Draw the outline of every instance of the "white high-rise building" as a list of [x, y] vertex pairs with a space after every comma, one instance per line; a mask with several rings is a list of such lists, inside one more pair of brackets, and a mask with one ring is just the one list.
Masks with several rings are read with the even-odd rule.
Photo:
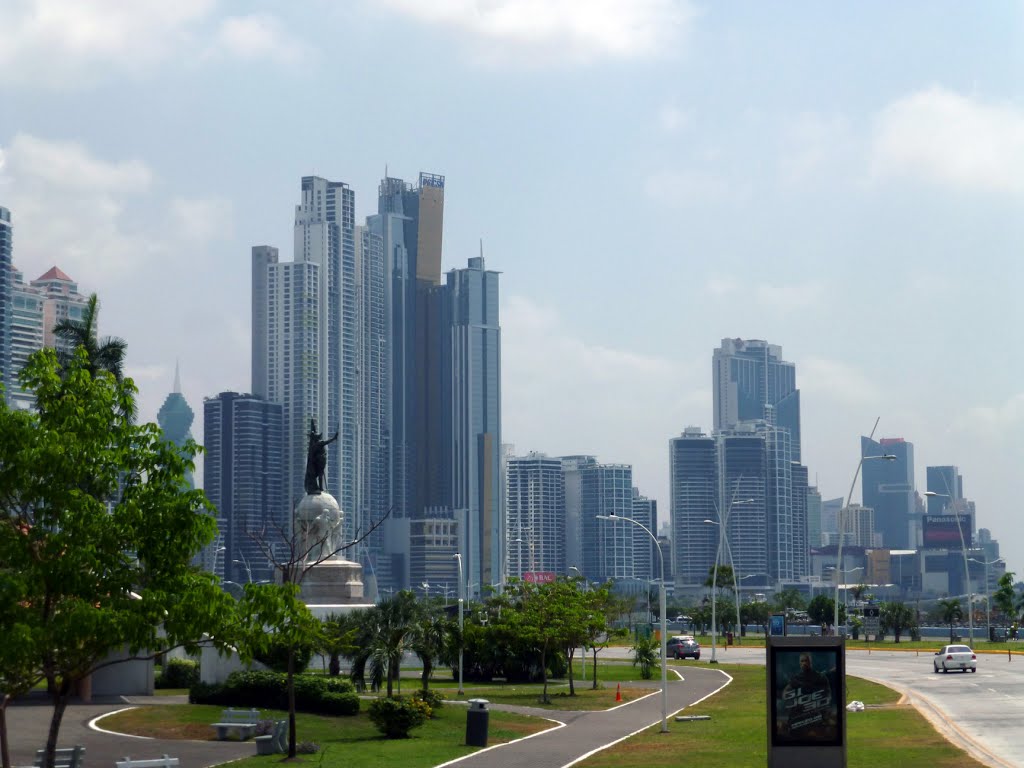
[[561, 459], [533, 452], [524, 456], [508, 458], [506, 465], [506, 509], [508, 552], [508, 576], [522, 578], [525, 572], [544, 571], [567, 574], [569, 565], [582, 567], [566, 560], [566, 538], [565, 476]]

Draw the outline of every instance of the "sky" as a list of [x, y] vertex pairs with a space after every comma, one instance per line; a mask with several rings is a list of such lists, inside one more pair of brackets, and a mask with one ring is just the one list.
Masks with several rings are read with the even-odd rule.
[[1019, 0], [837, 3], [650, 0], [314, 0], [290, 4], [207, 0], [0, 0], [0, 205], [12, 210], [15, 266], [31, 281], [56, 264], [101, 301], [100, 332], [128, 340], [127, 371], [140, 389], [140, 417], [154, 420], [180, 365], [182, 390], [197, 416], [192, 433], [202, 442], [202, 399], [226, 390], [250, 391], [250, 248], [273, 244], [290, 261], [293, 217], [303, 174], [347, 182], [355, 190], [357, 221], [375, 212], [377, 184], [385, 172], [415, 183], [420, 170], [446, 176], [444, 269], [460, 268], [483, 249], [487, 267], [501, 272], [503, 440], [519, 453], [584, 454], [633, 466], [635, 485], [669, 515], [668, 442], [689, 426], [712, 428], [711, 354], [724, 338], [762, 339], [781, 346], [801, 389], [804, 462], [826, 499], [846, 495], [858, 464], [860, 436], [902, 437], [914, 444], [917, 487], [923, 491], [926, 465], [958, 465], [981, 526], [998, 538], [1009, 569], [1024, 575], [1019, 473], [1024, 466], [1024, 356], [1014, 340], [1024, 327], [1024, 4]]

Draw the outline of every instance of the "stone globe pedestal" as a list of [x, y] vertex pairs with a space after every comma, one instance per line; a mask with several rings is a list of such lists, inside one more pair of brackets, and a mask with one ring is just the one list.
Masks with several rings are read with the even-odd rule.
[[300, 502], [296, 510], [296, 525], [299, 529], [302, 552], [309, 550], [306, 559], [307, 563], [322, 560], [308, 569], [301, 583], [300, 598], [311, 608], [315, 606], [337, 606], [363, 604], [364, 597], [361, 565], [337, 555], [332, 555], [341, 542], [338, 533], [341, 529], [342, 513], [335, 498], [326, 492], [307, 494]]

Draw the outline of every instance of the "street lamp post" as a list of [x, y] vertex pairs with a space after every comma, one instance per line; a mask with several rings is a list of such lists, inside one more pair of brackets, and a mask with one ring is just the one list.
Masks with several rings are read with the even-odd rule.
[[716, 607], [717, 571], [719, 566], [721, 546], [723, 539], [725, 540], [729, 561], [733, 576], [736, 613], [736, 627], [741, 636], [739, 596], [739, 579], [730, 544], [725, 531], [732, 508], [737, 505], [754, 503], [755, 499], [751, 498], [738, 501], [732, 499], [727, 508], [725, 517], [723, 519], [716, 505], [713, 500], [718, 521], [704, 519], [704, 523], [718, 526], [718, 542], [716, 548], [715, 566], [712, 581], [712, 654], [711, 663], [717, 663], [716, 654]]
[[459, 577], [458, 601], [459, 613], [459, 620], [460, 642], [459, 646], [458, 695], [464, 695], [463, 684], [463, 651], [464, 641], [463, 637], [464, 619], [464, 583], [462, 561], [461, 553], [455, 553], [452, 558], [457, 560]]
[[883, 455], [863, 456], [859, 460], [847, 497], [846, 505], [839, 512], [839, 517], [837, 521], [839, 533], [839, 539], [837, 555], [837, 577], [834, 602], [834, 616], [833, 629], [838, 632], [839, 624], [839, 579], [842, 568], [842, 553], [845, 536], [843, 511], [849, 512], [849, 507], [852, 501], [852, 494], [864, 462], [871, 460], [879, 460], [894, 461], [897, 457], [891, 454], [883, 454]]
[[[973, 648], [973, 595], [969, 570], [966, 545], [961, 523], [959, 511], [954, 508], [953, 513], [956, 520], [959, 534], [964, 565], [965, 589], [967, 595], [968, 605], [969, 630], [970, 644]], [[945, 494], [932, 491], [927, 491], [923, 494], [927, 497], [943, 497], [950, 500], [950, 506], [952, 506], [953, 497], [949, 494]]]
[[[581, 679], [585, 681], [586, 679], [586, 650], [585, 646], [581, 644], [581, 664], [582, 672]], [[580, 578], [583, 579], [584, 592], [589, 592], [589, 584], [578, 567], [573, 565], [569, 566], [569, 570], [576, 571]]]
[[997, 558], [991, 561], [980, 561], [970, 557], [970, 561], [981, 564], [985, 567], [986, 613], [986, 621], [988, 637], [991, 642], [992, 639], [990, 602], [991, 584], [989, 578], [989, 566], [999, 562], [1004, 562], [1003, 558]]
[[666, 734], [669, 730], [667, 724], [667, 634], [666, 595], [664, 575], [664, 557], [656, 536], [645, 526], [638, 521], [631, 518], [618, 516], [613, 513], [608, 515], [596, 515], [597, 519], [603, 520], [624, 521], [638, 526], [650, 536], [654, 543], [659, 555], [660, 579], [659, 600], [661, 644], [661, 689], [662, 719], [661, 732]]
[[[864, 570], [864, 566], [858, 566], [851, 569], [843, 570], [833, 567], [827, 569], [835, 572], [837, 579], [837, 596], [838, 594], [838, 584], [845, 574], [850, 574]], [[847, 608], [846, 612], [847, 614], [847, 622], [849, 621], [848, 602], [848, 588], [844, 590], [844, 608]]]

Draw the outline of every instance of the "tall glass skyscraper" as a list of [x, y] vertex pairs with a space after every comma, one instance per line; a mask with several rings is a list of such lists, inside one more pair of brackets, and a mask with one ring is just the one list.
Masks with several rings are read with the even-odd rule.
[[221, 577], [242, 584], [250, 580], [273, 579], [272, 565], [260, 547], [284, 544], [290, 530], [290, 510], [286, 492], [287, 484], [283, 474], [283, 406], [252, 395], [223, 391], [215, 397], [204, 399], [204, 491], [218, 511], [222, 552], [217, 552], [210, 560]]
[[577, 565], [566, 561], [566, 538], [565, 478], [561, 459], [538, 453], [531, 453], [524, 456], [509, 457], [506, 468], [507, 504], [508, 576], [520, 578], [528, 571], [551, 571], [561, 574], [568, 573], [568, 565]]
[[920, 522], [915, 512], [914, 457], [913, 444], [901, 438], [885, 438], [877, 441], [861, 436], [861, 456], [895, 455], [897, 459], [888, 461], [864, 461], [862, 467], [862, 493], [863, 505], [874, 510], [876, 531], [881, 534], [882, 546], [891, 549], [911, 549], [916, 547], [918, 530]]
[[743, 422], [760, 420], [790, 431], [793, 460], [801, 461], [800, 407], [799, 392], [795, 385], [795, 364], [781, 360], [782, 348], [762, 340], [737, 339], [722, 339], [721, 346], [713, 352], [714, 430], [730, 429]]
[[[167, 397], [158, 412], [157, 420], [166, 440], [181, 448], [192, 436], [190, 430], [194, 417], [193, 412], [181, 392], [180, 371], [176, 364], [173, 390]], [[186, 476], [186, 481], [190, 487], [194, 486], [191, 471]]]

